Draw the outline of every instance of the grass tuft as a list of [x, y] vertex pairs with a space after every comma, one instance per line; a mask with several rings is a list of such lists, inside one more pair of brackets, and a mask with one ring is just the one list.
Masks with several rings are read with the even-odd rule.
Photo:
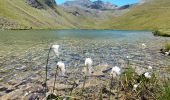
[[166, 43], [165, 46], [165, 48], [167, 51], [170, 50], [170, 43]]
[[159, 100], [170, 100], [170, 81], [168, 81], [168, 83], [167, 81], [163, 87], [162, 91], [164, 91], [160, 94], [162, 94], [159, 98]]

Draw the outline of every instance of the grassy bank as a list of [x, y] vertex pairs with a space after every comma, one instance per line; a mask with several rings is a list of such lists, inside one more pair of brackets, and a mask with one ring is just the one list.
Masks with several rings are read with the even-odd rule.
[[170, 37], [170, 30], [157, 30], [152, 33], [156, 36], [157, 36]]

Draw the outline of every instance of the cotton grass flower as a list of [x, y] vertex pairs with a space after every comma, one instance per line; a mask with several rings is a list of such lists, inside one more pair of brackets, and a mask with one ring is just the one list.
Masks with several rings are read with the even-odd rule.
[[131, 90], [135, 91], [136, 91], [136, 90], [139, 85], [140, 84], [134, 84], [133, 87], [133, 89]]
[[66, 72], [65, 68], [65, 64], [62, 62], [58, 62], [57, 65], [58, 69], [59, 67], [60, 73], [62, 76], [65, 76], [65, 70]]
[[52, 49], [57, 57], [59, 57], [59, 45], [52, 45]]
[[121, 73], [121, 69], [118, 67], [116, 66], [115, 65], [112, 69], [110, 74], [114, 77], [119, 76]]
[[93, 62], [91, 58], [86, 58], [85, 61], [85, 73], [87, 74], [91, 74], [93, 72], [92, 69], [92, 64]]
[[151, 73], [149, 72], [145, 72], [144, 75], [146, 78], [150, 79], [151, 77]]

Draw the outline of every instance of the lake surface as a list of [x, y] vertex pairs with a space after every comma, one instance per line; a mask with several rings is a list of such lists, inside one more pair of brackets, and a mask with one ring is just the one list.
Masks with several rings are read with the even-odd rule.
[[[85, 58], [89, 57], [93, 59], [93, 67], [99, 66], [106, 65], [111, 67], [114, 66], [126, 67], [127, 61], [128, 59], [132, 65], [137, 66], [143, 67], [152, 66], [155, 68], [159, 69], [162, 67], [166, 67], [170, 65], [169, 58], [164, 56], [159, 53], [159, 49], [163, 47], [165, 42], [170, 40], [169, 38], [158, 37], [154, 37], [150, 31], [122, 31], [116, 30], [118, 31], [112, 30], [24, 30], [22, 31], [0, 31], [0, 75], [0, 79], [2, 82], [17, 81], [21, 81], [35, 77], [37, 73], [44, 75], [44, 67], [46, 63], [47, 53], [49, 48], [51, 44], [59, 44], [60, 57], [58, 58], [51, 52], [50, 56], [49, 71], [52, 71], [48, 74], [52, 73], [53, 68], [57, 61], [63, 61], [66, 65], [66, 67], [72, 69], [77, 68], [81, 68], [84, 66], [84, 62]], [[142, 46], [143, 43], [145, 43], [147, 47], [143, 50]], [[129, 59], [125, 58], [129, 55]]]
[[24, 31], [0, 31], [0, 44], [1, 48], [0, 52], [1, 56], [3, 56], [7, 54], [9, 54], [16, 51], [16, 53], [19, 52], [21, 52], [35, 46], [43, 44], [45, 45], [49, 45], [49, 43], [54, 43], [63, 45], [70, 44], [74, 45], [75, 44], [71, 42], [77, 42], [81, 44], [84, 44], [80, 47], [90, 46], [92, 41], [93, 43], [97, 45], [98, 43], [100, 44], [99, 46], [105, 45], [105, 42], [110, 42], [109, 45], [119, 44], [124, 43], [122, 44], [140, 43], [146, 43], [150, 44], [152, 42], [156, 42], [158, 38], [161, 41], [166, 41], [166, 39], [164, 38], [159, 38], [155, 37], [150, 33], [152, 32], [142, 31], [124, 31], [104, 30], [28, 30]]

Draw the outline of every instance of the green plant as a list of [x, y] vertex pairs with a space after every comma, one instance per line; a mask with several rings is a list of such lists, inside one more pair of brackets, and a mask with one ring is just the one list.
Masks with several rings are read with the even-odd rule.
[[124, 73], [121, 76], [121, 83], [125, 98], [126, 99], [154, 99], [154, 100], [158, 98], [157, 94], [159, 94], [161, 90], [160, 88], [161, 86], [159, 81], [154, 71], [150, 71], [147, 73], [151, 73], [151, 78], [148, 78], [144, 75], [146, 74], [139, 75], [133, 70], [136, 70], [131, 67], [130, 67], [126, 69], [125, 69]]
[[153, 35], [158, 36], [162, 34], [159, 30], [154, 31], [153, 32], [152, 31]]
[[165, 49], [168, 50], [170, 50], [170, 43], [166, 43], [165, 45]]
[[170, 37], [170, 35], [168, 31], [164, 30], [157, 30], [153, 32], [152, 31], [153, 35], [157, 36]]
[[133, 68], [132, 67], [128, 67], [130, 68], [126, 69], [121, 77], [121, 80], [124, 85], [124, 88], [128, 88], [130, 85], [132, 89], [132, 84], [134, 81], [135, 77], [135, 73], [133, 72], [135, 72]]
[[163, 84], [162, 93], [160, 94], [162, 94], [159, 98], [159, 100], [170, 100], [170, 81], [166, 82], [165, 82], [164, 86]]

